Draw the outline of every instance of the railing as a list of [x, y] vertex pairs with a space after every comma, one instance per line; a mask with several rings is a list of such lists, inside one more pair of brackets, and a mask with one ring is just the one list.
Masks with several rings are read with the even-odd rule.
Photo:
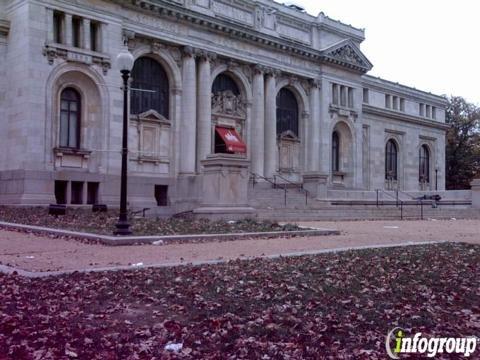
[[[377, 189], [376, 192], [376, 204], [378, 208], [380, 205], [380, 201], [379, 197], [380, 193], [381, 193], [392, 199], [396, 202], [396, 207], [400, 209], [400, 212], [401, 220], [403, 220], [403, 209], [405, 202], [399, 198], [399, 193], [405, 194], [406, 195], [417, 202], [414, 206], [420, 206], [421, 214], [421, 220], [424, 220], [424, 203], [423, 199], [418, 199], [408, 194], [397, 189], [395, 195], [396, 193], [395, 197], [382, 189]], [[385, 205], [382, 200], [381, 206]]]
[[[274, 189], [279, 189], [277, 186], [276, 182], [268, 178], [255, 173], [251, 172], [252, 178], [253, 187], [254, 189], [257, 182], [257, 178], [261, 179], [271, 184]], [[287, 192], [288, 192], [286, 187], [285, 185], [283, 189], [284, 191], [284, 205], [287, 206]]]
[[[295, 186], [294, 187], [305, 194], [305, 205], [308, 205], [308, 200], [309, 192], [303, 187], [303, 183], [301, 184], [296, 183], [289, 180], [280, 175], [276, 174], [275, 176], [274, 174], [274, 179], [275, 187], [279, 185], [283, 185], [286, 190], [287, 183], [288, 184]], [[278, 178], [284, 181], [285, 182], [281, 184], [277, 184], [277, 178]]]

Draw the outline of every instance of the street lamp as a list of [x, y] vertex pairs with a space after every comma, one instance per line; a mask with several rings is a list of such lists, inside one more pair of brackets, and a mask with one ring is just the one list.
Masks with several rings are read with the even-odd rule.
[[114, 231], [114, 235], [131, 235], [130, 224], [128, 223], [127, 202], [127, 177], [128, 155], [128, 82], [130, 75], [130, 73], [134, 65], [134, 57], [125, 47], [118, 55], [116, 61], [122, 75], [123, 83], [123, 93], [124, 97], [123, 110], [123, 123], [122, 146], [121, 186], [119, 219], [116, 225], [116, 230]]
[[439, 166], [435, 167], [435, 190], [438, 191], [438, 174], [439, 168], [437, 167]]

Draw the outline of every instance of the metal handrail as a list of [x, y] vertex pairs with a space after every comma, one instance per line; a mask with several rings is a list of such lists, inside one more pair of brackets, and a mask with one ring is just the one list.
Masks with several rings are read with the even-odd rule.
[[[273, 182], [272, 180], [268, 178], [252, 172], [249, 173], [252, 175], [253, 175], [253, 189], [255, 186], [257, 177], [266, 181], [271, 184], [274, 189], [277, 189], [277, 185], [275, 182], [275, 178]], [[288, 193], [286, 186], [283, 187], [284, 195], [284, 205], [287, 206], [287, 191]]]
[[[303, 183], [300, 185], [289, 180], [278, 174], [275, 174], [274, 177], [274, 181], [276, 185], [276, 179], [277, 177], [289, 184], [293, 185], [300, 191], [305, 193], [305, 204], [308, 205], [308, 203], [309, 191], [305, 189], [304, 190]], [[286, 184], [283, 184], [285, 188], [286, 188]]]
[[[382, 189], [378, 189], [376, 190], [377, 196], [377, 207], [379, 207], [379, 194], [380, 192], [385, 195], [396, 201], [396, 204], [397, 208], [398, 208], [400, 204], [401, 220], [403, 220], [403, 207], [405, 202], [398, 197], [398, 191], [400, 190], [397, 190], [396, 195], [395, 197], [390, 194]], [[424, 203], [422, 199], [417, 199], [412, 197], [412, 199], [417, 201], [417, 206], [419, 201], [421, 209], [421, 220], [424, 220], [424, 211], [423, 209]], [[384, 206], [383, 202], [382, 201], [382, 206]]]
[[275, 188], [275, 183], [271, 180], [268, 178], [252, 172], [249, 173], [252, 175], [253, 175], [253, 187], [255, 187], [256, 182], [257, 184], [256, 178], [259, 178], [264, 180], [268, 182], [274, 186]]

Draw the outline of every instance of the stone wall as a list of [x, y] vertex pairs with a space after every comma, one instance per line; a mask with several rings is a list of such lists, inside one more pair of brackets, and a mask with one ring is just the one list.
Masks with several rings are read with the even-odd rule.
[[[295, 96], [299, 105], [299, 135], [296, 141], [293, 180], [301, 180], [304, 173], [314, 173], [331, 187], [350, 189], [384, 188], [384, 146], [388, 136], [394, 136], [401, 145], [401, 188], [409, 190], [418, 190], [418, 147], [424, 143], [431, 147], [435, 164], [438, 168], [439, 189], [444, 189], [444, 101], [437, 96], [365, 75], [373, 66], [359, 49], [365, 32], [333, 20], [320, 13], [317, 18], [268, 0], [235, 2], [219, 0], [177, 2], [186, 8], [171, 7], [170, 2], [158, 1], [154, 7], [142, 7], [143, 0], [130, 4], [114, 0], [90, 0], [74, 4], [51, 0], [43, 1], [8, 1], [0, 14], [11, 23], [7, 38], [0, 32], [0, 74], [5, 81], [0, 82], [0, 119], [5, 130], [1, 135], [0, 176], [0, 200], [11, 203], [48, 203], [54, 201], [53, 180], [100, 182], [100, 200], [112, 204], [117, 202], [123, 104], [120, 73], [114, 61], [125, 41], [136, 59], [147, 55], [159, 62], [169, 76], [169, 119], [148, 113], [130, 119], [129, 134], [131, 190], [131, 202], [141, 206], [155, 206], [154, 185], [168, 185], [171, 204], [181, 211], [193, 208], [202, 202], [201, 178], [203, 170], [201, 163], [213, 150], [214, 127], [217, 120], [211, 100], [211, 88], [216, 75], [224, 73], [232, 77], [241, 90], [242, 108], [240, 129], [248, 148], [247, 160], [251, 161], [251, 171], [263, 176], [273, 176], [280, 168], [276, 127], [276, 96], [281, 89], [288, 88]], [[71, 153], [58, 150], [59, 98], [62, 88], [73, 86], [83, 95], [81, 151]], [[332, 133], [337, 128], [348, 141], [342, 144], [342, 172], [332, 175], [331, 152]], [[54, 12], [63, 13], [65, 25], [65, 44], [56, 43], [53, 24]], [[72, 46], [71, 22], [76, 17], [80, 18], [82, 46]], [[404, 111], [385, 109], [385, 95], [402, 99]], [[347, 93], [348, 103], [335, 102], [332, 88], [334, 84]], [[98, 49], [92, 49], [89, 34], [91, 23], [98, 25]], [[435, 119], [419, 115], [420, 104], [436, 108]], [[368, 88], [368, 103], [363, 100], [364, 88]]]

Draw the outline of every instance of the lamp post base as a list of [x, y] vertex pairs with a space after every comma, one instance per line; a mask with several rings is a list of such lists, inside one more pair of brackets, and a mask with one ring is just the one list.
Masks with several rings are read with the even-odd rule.
[[126, 221], [118, 221], [116, 225], [116, 230], [114, 230], [113, 234], [119, 236], [127, 236], [132, 234], [132, 232], [130, 229], [130, 224]]

